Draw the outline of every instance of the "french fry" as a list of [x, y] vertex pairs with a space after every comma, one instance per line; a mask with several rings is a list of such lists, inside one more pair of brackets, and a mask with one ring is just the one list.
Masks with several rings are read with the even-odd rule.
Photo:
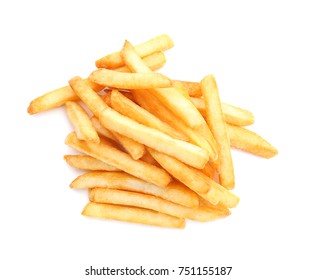
[[187, 207], [177, 204], [171, 202], [151, 195], [139, 193], [131, 192], [123, 190], [107, 189], [98, 188], [96, 189], [91, 189], [89, 193], [89, 198], [91, 202], [102, 203], [109, 203], [136, 207], [148, 209], [180, 218], [186, 218], [203, 222], [213, 220], [217, 218], [223, 217], [223, 215], [220, 211], [212, 210], [206, 207], [201, 207], [193, 208]]
[[269, 158], [273, 157], [278, 154], [278, 150], [262, 137], [256, 133], [245, 128], [240, 127], [231, 125], [227, 125], [227, 129], [230, 140], [230, 143], [232, 147], [236, 148], [264, 158]]
[[66, 137], [65, 144], [75, 149], [80, 152], [84, 153], [102, 161], [108, 164], [117, 168], [146, 181], [153, 183], [159, 186], [167, 186], [171, 180], [170, 175], [163, 169], [158, 167], [139, 160], [134, 160], [126, 153], [121, 151], [108, 141], [105, 139], [100, 139], [100, 144], [79, 140], [74, 132], [72, 132]]
[[207, 75], [201, 82], [201, 91], [203, 95], [205, 103], [206, 113], [207, 122], [213, 134], [218, 146], [219, 167], [218, 168], [220, 183], [223, 186], [228, 189], [234, 188], [235, 181], [233, 164], [231, 155], [229, 138], [227, 133], [226, 126], [221, 107], [221, 104], [215, 79], [212, 75]]
[[[254, 123], [254, 118], [253, 113], [249, 111], [229, 104], [222, 102], [221, 105], [224, 118], [227, 124], [228, 123], [233, 125], [242, 126], [246, 126], [250, 125]], [[191, 97], [190, 99], [191, 101], [197, 108], [204, 117], [206, 117], [205, 106], [205, 102], [203, 98]]]
[[[135, 48], [137, 53], [140, 57], [144, 57], [156, 52], [163, 51], [171, 48], [175, 45], [171, 39], [168, 35], [163, 34], [161, 35], [156, 37], [136, 46]], [[107, 55], [96, 61], [96, 67], [99, 68], [103, 68], [114, 69], [123, 65], [124, 65], [124, 61], [122, 59], [120, 55], [120, 52], [116, 52], [111, 54]]]
[[111, 94], [111, 105], [113, 109], [122, 114], [142, 124], [159, 130], [176, 139], [187, 140], [187, 137], [180, 133], [170, 126], [162, 121], [154, 115], [150, 113], [123, 95], [123, 94], [116, 90], [113, 90]]
[[158, 150], [175, 157], [191, 166], [198, 168], [203, 168], [210, 158], [207, 151], [197, 146], [184, 141], [179, 140], [172, 138], [166, 134], [138, 123], [120, 114], [106, 105], [98, 94], [91, 89], [86, 82], [77, 76], [69, 81], [70, 84], [73, 89], [80, 98], [100, 121], [103, 126], [111, 130], [119, 133], [135, 140], [147, 146]]
[[119, 169], [103, 162], [94, 158], [90, 156], [84, 155], [64, 155], [64, 160], [71, 166], [78, 169], [87, 170], [97, 170], [102, 171], [100, 170], [107, 171], [118, 171]]
[[73, 101], [67, 101], [65, 105], [67, 115], [77, 135], [78, 139], [82, 140], [91, 141], [97, 143], [101, 142], [100, 141], [98, 134], [93, 125], [87, 113], [86, 112], [77, 102]]
[[82, 211], [82, 215], [91, 217], [123, 221], [128, 222], [144, 224], [164, 227], [179, 228], [185, 228], [185, 220], [180, 218], [175, 217], [154, 211], [146, 209], [134, 207], [99, 203], [89, 202]]
[[196, 208], [199, 204], [199, 199], [196, 193], [191, 190], [182, 184], [178, 182], [173, 181], [169, 183], [166, 187], [161, 187], [151, 183], [149, 183], [124, 172], [89, 172], [84, 174], [77, 177], [70, 185], [71, 188], [76, 189], [106, 188], [111, 188], [130, 191], [153, 195], [175, 203], [189, 207]]
[[[148, 67], [154, 71], [159, 69], [163, 67], [164, 66], [166, 62], [166, 58], [163, 52], [162, 51], [158, 51], [142, 58], [144, 62]], [[130, 69], [126, 66], [125, 65], [115, 69], [116, 71], [123, 72], [130, 72]]]
[[132, 73], [120, 72], [103, 68], [93, 71], [89, 76], [89, 80], [97, 84], [105, 86], [117, 88], [132, 89], [139, 89], [158, 88], [171, 87], [171, 80], [161, 74], [153, 72], [149, 73]]

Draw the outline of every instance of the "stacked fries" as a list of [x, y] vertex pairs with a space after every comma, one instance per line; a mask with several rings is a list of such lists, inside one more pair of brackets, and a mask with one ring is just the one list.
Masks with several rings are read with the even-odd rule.
[[80, 154], [64, 155], [64, 159], [71, 166], [88, 172], [77, 177], [69, 186], [74, 189], [88, 189], [89, 201], [81, 213], [86, 216], [167, 227], [184, 228], [186, 219], [204, 222], [230, 216], [230, 209], [237, 206], [239, 198], [231, 192], [235, 185], [234, 167], [231, 152], [232, 147], [266, 158], [271, 158], [277, 154], [277, 150], [260, 136], [244, 127], [254, 123], [253, 114], [249, 111], [221, 102], [215, 78], [211, 75], [207, 75], [199, 82], [175, 80], [153, 71], [161, 68], [166, 62], [164, 51], [174, 46], [172, 41], [168, 35], [162, 35], [136, 46], [126, 41], [120, 51], [106, 56], [96, 61], [97, 69], [93, 71], [87, 79], [76, 76], [69, 80], [69, 85], [49, 92], [33, 100], [28, 107], [28, 114], [34, 114], [64, 105], [68, 117], [74, 129], [66, 138], [65, 143]]

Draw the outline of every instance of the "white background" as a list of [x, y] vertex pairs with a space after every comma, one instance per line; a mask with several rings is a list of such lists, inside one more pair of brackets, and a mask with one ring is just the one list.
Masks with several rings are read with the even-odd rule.
[[[83, 272], [88, 267], [136, 268], [142, 265], [146, 268], [168, 268], [177, 270], [178, 266], [233, 266], [231, 275], [214, 277], [190, 276], [194, 279], [315, 279], [315, 155], [315, 126], [316, 20], [313, 1], [152, 1], [2, 1], [0, 5], [1, 50], [0, 55], [1, 83], [1, 163], [0, 227], [1, 279], [89, 279]], [[85, 218], [80, 214], [87, 201], [87, 193], [69, 189], [69, 184], [79, 173], [71, 169], [63, 160], [63, 155], [72, 151], [64, 145], [64, 139], [71, 129], [63, 108], [32, 116], [25, 113], [29, 102], [41, 94], [64, 85], [75, 75], [86, 77], [94, 68], [94, 61], [106, 54], [120, 49], [125, 39], [137, 44], [166, 32], [174, 41], [175, 47], [166, 53], [168, 62], [161, 72], [172, 78], [198, 81], [211, 72], [217, 79], [222, 101], [252, 110], [257, 122], [250, 128], [263, 136], [279, 149], [279, 155], [270, 161], [233, 150], [237, 186], [234, 191], [242, 200], [229, 218], [210, 223], [188, 222], [185, 230], [166, 229]], [[190, 279], [176, 274], [168, 277], [150, 277], [147, 279]], [[135, 279], [115, 276], [108, 279]], [[93, 279], [107, 279], [99, 275]]]

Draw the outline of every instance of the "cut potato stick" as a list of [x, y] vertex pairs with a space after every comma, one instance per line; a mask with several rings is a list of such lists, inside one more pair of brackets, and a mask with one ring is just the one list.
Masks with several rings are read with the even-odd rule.
[[91, 141], [97, 143], [101, 142], [100, 141], [98, 134], [93, 125], [87, 113], [86, 112], [77, 102], [73, 101], [67, 101], [65, 105], [67, 115], [77, 135], [78, 139], [82, 140]]
[[[246, 126], [250, 125], [254, 123], [254, 118], [253, 114], [249, 111], [229, 104], [222, 102], [221, 105], [225, 121], [230, 124], [240, 126]], [[203, 98], [191, 97], [190, 99], [191, 101], [197, 108], [204, 117], [206, 117], [205, 106], [205, 102]]]
[[186, 140], [188, 138], [178, 132], [173, 128], [167, 124], [161, 121], [161, 120], [126, 97], [123, 94], [116, 90], [113, 90], [111, 94], [111, 107], [120, 113], [142, 124], [159, 130], [174, 138], [182, 140]]
[[133, 95], [137, 102], [142, 107], [149, 112], [156, 116], [163, 121], [171, 126], [184, 135], [188, 138], [190, 142], [204, 149], [208, 152], [210, 160], [213, 161], [217, 158], [217, 153], [215, 149], [209, 143], [204, 137], [191, 128], [186, 125], [182, 122], [168, 109], [160, 102], [157, 98], [146, 91], [142, 90], [134, 90]]
[[[142, 59], [147, 66], [154, 71], [159, 69], [163, 67], [164, 66], [166, 62], [166, 58], [163, 52], [159, 51], [160, 52], [156, 52], [142, 58]], [[126, 66], [125, 65], [117, 68], [115, 68], [115, 71], [124, 72], [130, 72], [130, 69]]]
[[[144, 57], [156, 52], [161, 51], [163, 51], [171, 48], [175, 45], [171, 39], [168, 35], [163, 34], [136, 46], [135, 47], [137, 53], [140, 57]], [[96, 61], [96, 67], [100, 68], [104, 68], [113, 69], [121, 66], [124, 65], [124, 62], [120, 55], [120, 52], [117, 52], [107, 55]]]
[[139, 160], [133, 160], [127, 153], [123, 152], [118, 149], [112, 144], [104, 138], [100, 139], [100, 144], [79, 140], [74, 132], [71, 132], [67, 137], [64, 143], [80, 152], [84, 153], [102, 161], [108, 164], [117, 168], [146, 181], [153, 183], [159, 186], [167, 186], [171, 180], [170, 175], [163, 169], [158, 167]]
[[152, 195], [189, 207], [197, 207], [199, 204], [199, 199], [196, 193], [191, 190], [182, 184], [178, 182], [173, 181], [169, 183], [167, 187], [160, 187], [154, 184], [146, 182], [142, 180], [124, 172], [89, 172], [84, 174], [77, 177], [70, 185], [71, 188], [76, 189], [104, 188], [112, 188], [143, 193]]
[[196, 168], [203, 168], [210, 158], [207, 151], [197, 146], [187, 142], [175, 139], [160, 131], [143, 125], [131, 119], [120, 114], [106, 105], [98, 94], [91, 89], [85, 81], [78, 77], [76, 77], [68, 81], [73, 89], [80, 98], [100, 121], [103, 126], [113, 131], [117, 132], [145, 145], [170, 155]]
[[91, 189], [89, 192], [89, 198], [91, 202], [102, 203], [107, 203], [131, 206], [142, 208], [149, 209], [162, 213], [181, 218], [186, 218], [203, 222], [213, 220], [217, 218], [223, 217], [223, 213], [206, 207], [201, 207], [193, 208], [187, 207], [177, 204], [171, 202], [151, 195], [139, 193], [131, 192], [123, 190], [98, 188], [96, 189]]
[[100, 135], [110, 139], [115, 142], [119, 141], [117, 139], [111, 131], [104, 127], [102, 125], [98, 119], [96, 117], [92, 116], [91, 119], [91, 121], [96, 130]]
[[185, 228], [185, 220], [180, 218], [175, 217], [154, 211], [146, 209], [134, 207], [99, 203], [89, 202], [82, 211], [82, 215], [91, 217], [115, 220], [136, 223], [158, 226], [164, 227], [179, 228]]
[[149, 73], [132, 73], [120, 72], [103, 68], [93, 71], [89, 76], [89, 80], [97, 84], [105, 86], [117, 88], [132, 89], [139, 89], [158, 88], [171, 87], [171, 80], [161, 74], [153, 72]]
[[109, 171], [118, 171], [119, 169], [103, 162], [94, 158], [90, 156], [84, 155], [64, 155], [64, 160], [71, 166], [78, 169], [87, 170], [97, 170], [102, 171], [100, 170]]
[[218, 153], [219, 165], [218, 170], [220, 182], [221, 185], [228, 189], [234, 188], [235, 180], [234, 175], [234, 171], [230, 147], [229, 137], [228, 136], [226, 126], [221, 107], [220, 96], [219, 98], [218, 90], [215, 79], [212, 75], [207, 75], [201, 82], [201, 91], [203, 95], [205, 103], [206, 112], [206, 116], [207, 122], [213, 134], [218, 146]]
[[232, 147], [248, 152], [261, 157], [268, 158], [273, 157], [278, 154], [278, 150], [258, 134], [245, 128], [240, 127], [231, 125], [227, 125], [228, 134], [230, 138], [230, 143]]

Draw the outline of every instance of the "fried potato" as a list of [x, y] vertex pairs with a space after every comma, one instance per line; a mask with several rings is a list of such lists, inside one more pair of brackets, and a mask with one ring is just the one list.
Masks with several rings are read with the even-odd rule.
[[91, 217], [123, 221], [128, 222], [144, 224], [164, 227], [179, 228], [185, 228], [185, 220], [180, 218], [175, 217], [154, 211], [146, 209], [128, 206], [116, 205], [99, 203], [89, 202], [82, 211], [82, 215]]
[[98, 170], [111, 171], [115, 171], [119, 170], [119, 169], [103, 162], [94, 158], [90, 156], [84, 155], [64, 155], [64, 160], [71, 166], [78, 169], [87, 170]]
[[[156, 37], [136, 46], [135, 48], [137, 53], [140, 57], [144, 57], [156, 52], [161, 51], [163, 51], [171, 48], [175, 45], [171, 39], [168, 35], [163, 34], [161, 35]], [[103, 68], [114, 69], [123, 65], [124, 65], [124, 61], [121, 57], [120, 52], [117, 52], [107, 55], [96, 61], [96, 67], [101, 68]]]
[[231, 125], [227, 125], [227, 129], [230, 140], [230, 143], [232, 147], [248, 152], [261, 157], [268, 158], [273, 157], [278, 154], [278, 150], [258, 134], [245, 128], [240, 127]]
[[218, 148], [219, 165], [218, 170], [220, 182], [221, 185], [228, 189], [234, 188], [235, 180], [233, 164], [231, 153], [230, 146], [229, 138], [227, 133], [226, 124], [223, 116], [219, 94], [215, 79], [212, 75], [207, 75], [201, 82], [201, 91], [203, 95], [205, 103], [206, 113], [207, 122], [213, 134], [217, 144]]
[[67, 101], [65, 105], [67, 115], [77, 135], [78, 139], [82, 140], [91, 141], [97, 143], [101, 142], [100, 141], [98, 134], [93, 125], [88, 115], [84, 109], [77, 102], [73, 101]]
[[123, 190], [107, 189], [98, 188], [96, 189], [91, 189], [89, 193], [89, 198], [91, 202], [102, 203], [107, 203], [123, 205], [131, 206], [148, 209], [180, 218], [186, 218], [203, 222], [213, 220], [217, 218], [223, 217], [223, 215], [220, 211], [212, 210], [206, 207], [201, 207], [193, 208], [187, 207], [177, 204], [171, 202], [151, 195], [139, 193], [131, 192]]
[[111, 188], [136, 192], [153, 195], [175, 203], [189, 207], [197, 207], [199, 204], [199, 199], [196, 193], [191, 190], [182, 184], [178, 182], [173, 181], [169, 183], [166, 187], [161, 187], [151, 183], [149, 183], [124, 172], [89, 172], [84, 174], [77, 177], [70, 185], [71, 188], [76, 189], [105, 188]]
[[133, 89], [139, 89], [158, 88], [171, 87], [171, 80], [161, 74], [153, 72], [149, 73], [132, 73], [120, 72], [103, 68], [93, 71], [89, 76], [89, 80], [97, 84], [104, 86], [116, 88]]
[[147, 163], [140, 160], [133, 160], [127, 153], [123, 152], [118, 149], [112, 144], [104, 138], [100, 139], [100, 143], [98, 144], [91, 142], [79, 140], [74, 132], [72, 132], [66, 137], [65, 144], [75, 149], [80, 152], [84, 153], [102, 161], [108, 164], [117, 168], [146, 181], [153, 183], [159, 186], [166, 186], [170, 183], [171, 179], [170, 175], [163, 169], [153, 165]]
[[193, 144], [172, 138], [166, 134], [138, 123], [120, 114], [106, 105], [98, 94], [91, 89], [86, 82], [77, 76], [69, 81], [72, 88], [81, 99], [100, 121], [103, 126], [111, 130], [119, 133], [135, 140], [145, 145], [166, 153], [196, 168], [203, 168], [209, 159], [208, 152]]
[[187, 138], [170, 126], [162, 121], [154, 115], [150, 113], [123, 95], [123, 94], [116, 90], [113, 90], [111, 94], [111, 107], [121, 114], [126, 116], [140, 123], [149, 127], [157, 129], [176, 139], [187, 140]]

